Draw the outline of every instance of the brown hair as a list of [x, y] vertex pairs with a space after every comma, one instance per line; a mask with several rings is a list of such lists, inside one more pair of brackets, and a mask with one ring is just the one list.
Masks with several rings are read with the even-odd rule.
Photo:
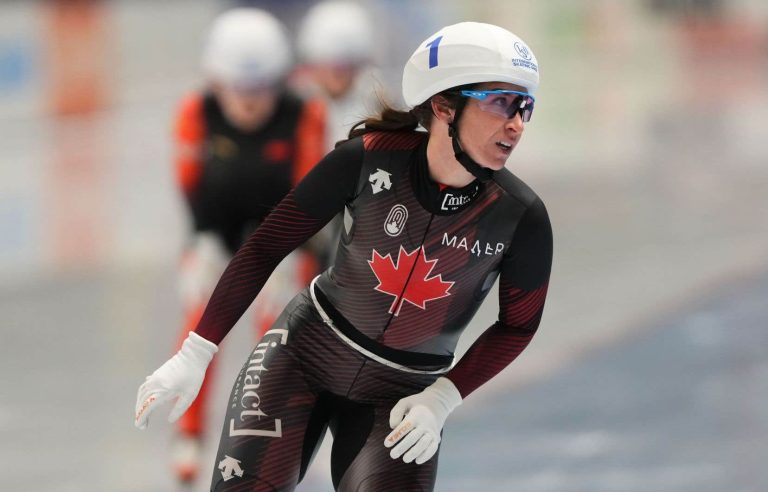
[[[396, 109], [380, 98], [379, 101], [381, 109], [378, 115], [367, 118], [356, 123], [350, 130], [348, 137], [350, 139], [375, 131], [413, 131], [420, 125], [429, 131], [434, 114], [431, 105], [432, 98], [438, 96], [445, 100], [450, 108], [456, 108], [459, 98], [457, 91], [466, 87], [453, 88], [431, 97], [424, 102], [407, 111]], [[344, 141], [336, 143], [337, 146]]]

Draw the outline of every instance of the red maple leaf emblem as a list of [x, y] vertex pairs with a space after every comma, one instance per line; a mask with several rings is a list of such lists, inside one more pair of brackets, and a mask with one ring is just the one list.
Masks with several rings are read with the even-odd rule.
[[438, 260], [427, 260], [422, 246], [409, 253], [400, 245], [397, 263], [395, 264], [390, 254], [382, 256], [374, 249], [372, 253], [372, 258], [368, 262], [379, 282], [375, 290], [396, 297], [388, 311], [398, 316], [404, 300], [424, 311], [426, 302], [449, 296], [449, 290], [455, 282], [444, 282], [440, 274], [430, 277], [429, 276]]

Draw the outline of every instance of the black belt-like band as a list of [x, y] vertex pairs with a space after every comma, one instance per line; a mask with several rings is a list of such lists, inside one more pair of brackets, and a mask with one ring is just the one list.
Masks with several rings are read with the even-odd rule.
[[453, 356], [448, 355], [430, 354], [400, 350], [385, 346], [369, 338], [356, 329], [332, 304], [319, 287], [315, 286], [314, 293], [318, 302], [339, 331], [361, 347], [384, 359], [409, 367], [419, 366], [438, 367], [449, 367], [453, 361]]

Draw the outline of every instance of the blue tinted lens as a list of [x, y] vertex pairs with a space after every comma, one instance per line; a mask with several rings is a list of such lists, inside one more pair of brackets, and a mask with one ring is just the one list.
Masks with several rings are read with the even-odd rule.
[[479, 100], [479, 109], [512, 119], [519, 112], [523, 121], [526, 122], [530, 121], [535, 101], [535, 98], [529, 94], [523, 92], [510, 90], [492, 90], [484, 91], [462, 90], [461, 95]]

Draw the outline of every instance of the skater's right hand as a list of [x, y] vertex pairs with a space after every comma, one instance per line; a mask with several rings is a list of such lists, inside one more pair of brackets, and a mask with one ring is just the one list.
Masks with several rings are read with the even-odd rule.
[[170, 359], [148, 377], [138, 390], [134, 423], [137, 428], [143, 429], [147, 427], [150, 414], [160, 405], [177, 397], [176, 403], [168, 418], [169, 422], [174, 422], [188, 409], [200, 390], [207, 367], [218, 348], [215, 344], [198, 335], [194, 332], [190, 332], [181, 349]]
[[452, 381], [446, 377], [440, 377], [431, 385], [426, 387], [422, 392], [400, 399], [390, 412], [389, 425], [393, 430], [386, 438], [383, 445], [387, 448], [394, 447], [390, 452], [391, 458], [398, 459], [402, 456], [404, 463], [414, 462], [420, 465], [431, 459], [438, 450], [443, 426], [450, 413], [463, 401], [460, 393]]

